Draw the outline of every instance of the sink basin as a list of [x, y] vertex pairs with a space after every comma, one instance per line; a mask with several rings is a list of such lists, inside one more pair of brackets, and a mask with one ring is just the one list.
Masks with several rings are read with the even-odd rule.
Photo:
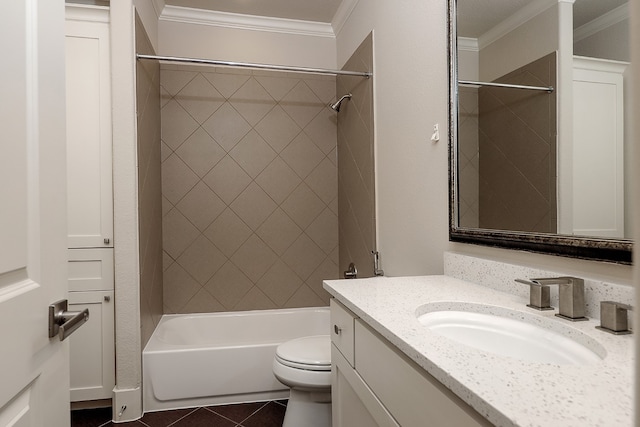
[[[436, 310], [417, 315], [419, 322], [434, 333], [468, 346], [499, 355], [531, 362], [565, 365], [583, 365], [597, 363], [607, 354], [601, 345], [581, 332], [558, 323], [559, 320], [540, 318], [548, 322], [556, 322], [554, 329], [562, 331], [563, 333], [522, 320], [527, 318], [526, 314], [506, 309], [501, 309], [506, 316], [470, 311], [469, 307], [478, 311], [478, 306], [468, 305], [465, 310]], [[571, 336], [582, 338], [579, 342]]]

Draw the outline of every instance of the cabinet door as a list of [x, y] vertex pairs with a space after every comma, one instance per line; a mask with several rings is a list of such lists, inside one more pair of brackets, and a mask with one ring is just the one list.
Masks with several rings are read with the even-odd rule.
[[358, 319], [355, 323], [356, 368], [359, 375], [386, 408], [403, 427], [441, 427], [458, 426], [471, 427], [492, 426], [489, 422], [461, 399], [403, 354], [391, 344]]
[[348, 362], [339, 351], [336, 346], [332, 344], [332, 427], [373, 427], [377, 426], [384, 427], [395, 427], [399, 426]]
[[110, 291], [76, 292], [69, 292], [69, 311], [81, 311], [88, 307], [90, 315], [86, 324], [69, 337], [70, 347], [70, 373], [71, 393], [71, 402], [112, 398], [112, 393], [115, 383], [114, 328], [114, 304], [113, 300], [114, 292]]
[[68, 248], [99, 247], [112, 247], [113, 226], [112, 179], [111, 87], [110, 76], [108, 11], [73, 7], [68, 6], [66, 28], [66, 97], [67, 119], [67, 162]]

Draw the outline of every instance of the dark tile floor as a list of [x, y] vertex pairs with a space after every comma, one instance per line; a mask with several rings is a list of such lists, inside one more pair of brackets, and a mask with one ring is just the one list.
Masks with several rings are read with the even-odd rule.
[[139, 420], [131, 422], [115, 424], [111, 422], [111, 408], [76, 410], [71, 412], [71, 427], [281, 427], [284, 417], [287, 400], [278, 401], [251, 403], [184, 409], [147, 413]]

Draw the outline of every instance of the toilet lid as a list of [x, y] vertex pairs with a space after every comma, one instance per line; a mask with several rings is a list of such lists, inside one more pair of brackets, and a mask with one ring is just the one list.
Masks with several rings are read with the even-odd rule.
[[317, 335], [290, 340], [278, 346], [276, 350], [276, 359], [284, 365], [296, 368], [311, 370], [331, 370], [331, 344], [329, 335]]

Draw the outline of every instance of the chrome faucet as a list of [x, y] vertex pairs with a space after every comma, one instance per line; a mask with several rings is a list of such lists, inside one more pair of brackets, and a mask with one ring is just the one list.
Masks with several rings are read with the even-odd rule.
[[549, 285], [559, 285], [559, 312], [556, 316], [573, 321], [579, 321], [588, 320], [585, 316], [584, 279], [566, 276], [568, 277], [542, 278], [527, 280], [516, 279], [516, 282], [529, 285], [531, 289], [529, 307], [541, 310], [548, 310], [553, 308], [550, 305], [550, 298]]

